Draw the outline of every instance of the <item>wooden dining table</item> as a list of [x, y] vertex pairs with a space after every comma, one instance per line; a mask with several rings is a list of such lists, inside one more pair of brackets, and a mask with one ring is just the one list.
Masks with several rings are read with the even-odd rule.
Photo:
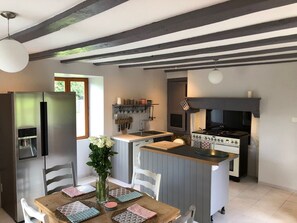
[[[93, 218], [89, 219], [83, 222], [90, 223], [113, 223], [112, 218], [115, 214], [119, 213], [127, 208], [132, 205], [137, 203], [143, 207], [157, 213], [157, 215], [147, 222], [164, 223], [170, 222], [180, 215], [180, 210], [174, 207], [164, 203], [155, 200], [149, 196], [144, 193], [142, 197], [126, 202], [118, 202], [117, 210], [111, 211], [106, 211], [102, 204], [96, 204], [96, 197], [94, 192], [93, 195], [88, 197], [83, 195], [81, 197], [71, 198], [61, 192], [58, 192], [53, 194], [44, 196], [39, 198], [35, 199], [35, 203], [38, 208], [40, 212], [47, 214], [50, 223], [63, 223], [70, 222], [56, 209], [59, 207], [72, 202], [78, 200], [87, 205], [99, 209], [100, 213], [99, 215]], [[115, 189], [120, 187], [120, 186], [109, 182], [109, 190]], [[110, 201], [116, 201], [115, 198], [110, 197]]]

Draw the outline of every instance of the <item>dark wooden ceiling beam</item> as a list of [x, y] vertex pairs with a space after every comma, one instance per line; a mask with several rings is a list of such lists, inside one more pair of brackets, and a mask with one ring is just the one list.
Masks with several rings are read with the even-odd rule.
[[[297, 58], [297, 53], [293, 53], [289, 54], [284, 54], [276, 55], [264, 56], [245, 58], [238, 59], [226, 60], [220, 61], [220, 60], [216, 62], [217, 66], [226, 64], [237, 63], [243, 63], [259, 61], [270, 60], [290, 59]], [[182, 65], [178, 67], [194, 67], [209, 66], [213, 65], [214, 67], [214, 61], [210, 61], [212, 62], [196, 63], [194, 64]], [[179, 66], [175, 66], [177, 67], [172, 67], [170, 68], [175, 69]]]
[[76, 23], [107, 10], [114, 7], [127, 1], [128, 0], [86, 0], [79, 4], [41, 23], [37, 25], [22, 31], [15, 34], [11, 35], [12, 38], [17, 40], [21, 42], [26, 42], [37, 38], [57, 31], [68, 26]]
[[[225, 65], [215, 66], [218, 68], [238, 67], [243, 66], [249, 66], [262, 65], [275, 64], [284, 63], [288, 63], [297, 62], [297, 60], [285, 60], [283, 61], [271, 61], [255, 63], [237, 64], [229, 65]], [[188, 68], [176, 69], [165, 70], [166, 73], [173, 72], [179, 72], [184, 71], [195, 70], [212, 69], [209, 67], [192, 67]]]
[[[186, 67], [194, 64], [188, 62], [196, 62], [203, 61], [212, 60], [216, 59], [220, 61], [221, 59], [234, 58], [248, 56], [254, 56], [272, 53], [276, 53], [292, 51], [297, 51], [297, 46], [292, 46], [290, 47], [286, 47], [269, 49], [263, 50], [253, 51], [238, 53], [221, 55], [211, 56], [206, 57], [194, 58], [179, 60], [168, 61], [164, 61], [149, 63], [134, 64], [128, 65], [122, 65], [118, 67], [121, 68], [142, 67], [144, 67], [144, 70], [165, 69], [178, 68]], [[181, 64], [183, 63], [188, 63], [186, 64]], [[159, 66], [161, 65], [166, 65], [164, 66]]]
[[275, 44], [279, 44], [284, 43], [293, 42], [297, 41], [297, 34], [292, 35], [284, 36], [283, 36], [264, 39], [247, 42], [233, 44], [214, 47], [198, 49], [194, 50], [177, 52], [173, 53], [155, 55], [137, 58], [119, 60], [115, 60], [106, 62], [101, 62], [95, 63], [93, 64], [98, 66], [101, 65], [119, 64], [132, 63], [140, 63], [149, 61], [153, 61], [182, 57], [193, 56], [201, 54], [212, 53], [217, 53], [241, 49], [261, 46], [265, 46]]
[[250, 1], [242, 0], [237, 0], [233, 1], [229, 1], [197, 10], [147, 25], [133, 29], [128, 31], [105, 37], [77, 44], [67, 46], [33, 54], [30, 55], [30, 60], [34, 60], [43, 59], [60, 55], [72, 55], [78, 48], [84, 52], [86, 52], [97, 49], [116, 46], [160, 36], [184, 30], [202, 26], [222, 21], [228, 19], [248, 14], [273, 8], [295, 3], [297, 2], [296, 0], [248, 0]]
[[81, 60], [97, 59], [108, 58], [118, 56], [127, 56], [127, 55], [143, 53], [172, 48], [177, 47], [185, 46], [220, 40], [240, 37], [245, 36], [258, 34], [262, 33], [275, 31], [297, 27], [297, 17], [290, 18], [274, 21], [253, 25], [225, 31], [213, 33], [201, 36], [194, 37], [171, 42], [153, 45], [145, 47], [138, 48], [127, 50], [120, 51], [109, 53], [93, 55], [73, 58], [69, 59], [61, 60], [61, 63], [69, 63]]

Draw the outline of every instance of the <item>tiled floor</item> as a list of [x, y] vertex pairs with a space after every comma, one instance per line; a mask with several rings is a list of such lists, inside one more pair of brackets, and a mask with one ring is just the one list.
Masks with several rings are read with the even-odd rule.
[[[251, 178], [244, 178], [240, 183], [230, 182], [229, 204], [226, 207], [226, 214], [222, 215], [218, 213], [214, 215], [214, 223], [286, 223], [297, 223], [297, 191], [295, 193], [259, 184], [258, 184]], [[14, 223], [14, 221], [0, 208], [0, 223]], [[86, 182], [88, 182], [93, 179], [87, 179]], [[115, 183], [119, 183], [117, 180]], [[127, 186], [125, 183], [123, 186]]]
[[219, 212], [214, 215], [214, 222], [217, 223], [265, 223], [297, 223], [297, 193], [287, 191], [256, 183], [254, 179], [250, 178], [244, 178], [240, 183], [230, 182], [229, 199], [229, 203], [226, 208], [226, 214], [222, 216]]

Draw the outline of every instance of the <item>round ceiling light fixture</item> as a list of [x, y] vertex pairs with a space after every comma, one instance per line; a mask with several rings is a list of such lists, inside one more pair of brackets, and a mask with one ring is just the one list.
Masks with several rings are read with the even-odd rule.
[[17, 13], [6, 11], [2, 12], [0, 15], [8, 20], [8, 37], [0, 41], [0, 69], [6, 72], [13, 73], [18, 72], [24, 69], [27, 65], [29, 61], [29, 56], [27, 51], [25, 47], [19, 42], [15, 40], [10, 37], [9, 28], [9, 20], [15, 18]]
[[213, 60], [215, 61], [215, 66], [213, 70], [208, 74], [208, 79], [210, 83], [215, 84], [220, 84], [218, 83], [222, 82], [223, 78], [223, 75], [221, 71], [220, 71], [216, 68], [216, 64], [218, 60], [218, 59]]

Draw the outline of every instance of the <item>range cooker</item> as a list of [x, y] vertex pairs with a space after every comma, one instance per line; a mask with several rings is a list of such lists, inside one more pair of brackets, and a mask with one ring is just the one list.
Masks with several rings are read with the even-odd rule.
[[209, 130], [201, 130], [192, 132], [191, 141], [191, 146], [206, 149], [213, 149], [236, 154], [240, 157], [230, 161], [229, 172], [230, 178], [235, 181], [239, 182], [241, 177], [247, 175], [248, 142], [248, 138], [249, 134], [247, 132], [237, 131], [230, 131], [222, 129], [213, 129]]

